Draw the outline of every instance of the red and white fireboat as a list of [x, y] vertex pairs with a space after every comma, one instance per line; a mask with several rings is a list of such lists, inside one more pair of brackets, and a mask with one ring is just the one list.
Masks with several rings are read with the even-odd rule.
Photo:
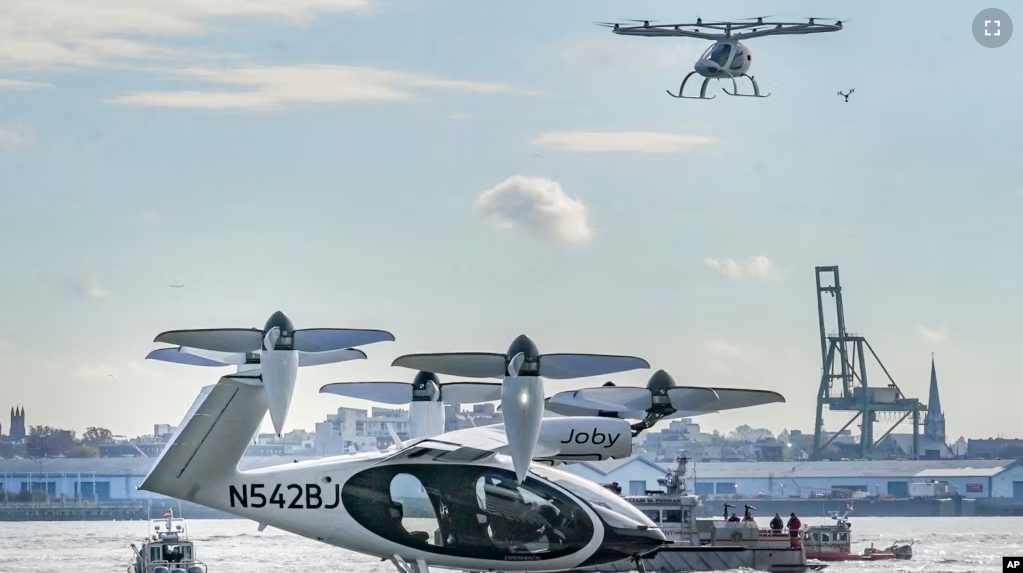
[[848, 512], [852, 510], [852, 506], [848, 505], [844, 514], [840, 515], [836, 512], [831, 512], [829, 516], [836, 522], [831, 525], [808, 526], [802, 533], [802, 543], [807, 559], [822, 561], [848, 561], [900, 559], [907, 560], [911, 559], [913, 554], [912, 548], [913, 542], [896, 542], [887, 548], [881, 549], [875, 548], [873, 544], [858, 554], [851, 551], [851, 525], [847, 519]]

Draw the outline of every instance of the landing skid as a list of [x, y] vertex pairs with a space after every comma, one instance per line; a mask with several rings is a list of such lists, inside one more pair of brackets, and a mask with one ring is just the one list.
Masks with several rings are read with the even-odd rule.
[[770, 96], [770, 93], [765, 94], [761, 94], [759, 88], [758, 84], [754, 78], [754, 77], [747, 74], [743, 74], [739, 77], [747, 77], [751, 82], [754, 92], [753, 94], [742, 94], [738, 93], [738, 89], [735, 77], [732, 77], [733, 88], [734, 92], [728, 92], [726, 88], [721, 88], [726, 94], [735, 97], [752, 97], [765, 98]]
[[669, 89], [665, 91], [672, 97], [680, 99], [705, 99], [707, 100], [714, 99], [715, 96], [706, 97], [706, 93], [709, 82], [711, 78], [706, 78], [702, 83], [699, 96], [688, 96], [684, 95], [684, 90], [686, 83], [690, 77], [698, 73], [694, 71], [686, 75], [681, 84], [677, 94], [673, 94]]

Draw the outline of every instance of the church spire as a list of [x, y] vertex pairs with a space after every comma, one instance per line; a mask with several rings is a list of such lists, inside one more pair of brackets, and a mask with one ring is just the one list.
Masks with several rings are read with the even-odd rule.
[[932, 353], [928, 408], [925, 418], [924, 429], [925, 436], [939, 441], [945, 444], [945, 418], [942, 410], [936, 373], [934, 357], [934, 353]]

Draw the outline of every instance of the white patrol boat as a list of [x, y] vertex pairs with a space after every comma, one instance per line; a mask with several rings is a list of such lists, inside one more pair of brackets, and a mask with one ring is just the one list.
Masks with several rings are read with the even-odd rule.
[[205, 564], [197, 560], [193, 544], [187, 537], [186, 525], [184, 518], [174, 518], [172, 510], [168, 509], [160, 518], [150, 520], [148, 535], [140, 550], [134, 543], [130, 545], [135, 553], [135, 559], [127, 568], [127, 573], [207, 573], [207, 568]]
[[[690, 457], [683, 451], [677, 458], [677, 468], [658, 481], [665, 491], [639, 496], [622, 496], [660, 526], [664, 534], [673, 543], [664, 549], [637, 562], [629, 560], [584, 569], [584, 571], [624, 573], [630, 571], [669, 573], [696, 571], [723, 571], [743, 568], [774, 573], [795, 573], [823, 569], [826, 565], [808, 563], [799, 537], [793, 539], [789, 534], [760, 528], [749, 513], [752, 507], [747, 506], [747, 520], [735, 522], [720, 518], [694, 518], [695, 512], [700, 503], [698, 496], [687, 494], [685, 478]], [[725, 504], [726, 515], [730, 505]]]

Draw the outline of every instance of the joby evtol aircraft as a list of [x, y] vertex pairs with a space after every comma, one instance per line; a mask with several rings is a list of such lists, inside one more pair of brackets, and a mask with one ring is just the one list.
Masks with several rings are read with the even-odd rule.
[[154, 341], [176, 345], [180, 348], [161, 349], [153, 352], [147, 358], [203, 366], [236, 364], [239, 371], [249, 371], [262, 381], [272, 423], [277, 434], [281, 436], [290, 405], [299, 366], [325, 364], [366, 357], [361, 351], [350, 350], [354, 347], [384, 341], [395, 341], [391, 332], [380, 330], [328, 328], [303, 329], [296, 330], [292, 322], [283, 312], [277, 311], [266, 321], [263, 329], [249, 328], [228, 328], [167, 331], [158, 335]]
[[[601, 22], [596, 24], [612, 28], [613, 33], [620, 35], [651, 37], [688, 37], [715, 41], [695, 63], [694, 70], [685, 76], [677, 94], [666, 92], [673, 97], [684, 99], [713, 99], [714, 95], [707, 98], [706, 91], [710, 80], [731, 80], [733, 87], [733, 92], [722, 89], [727, 95], [746, 97], [767, 97], [771, 94], [761, 94], [756, 80], [748, 74], [752, 63], [752, 51], [739, 40], [776, 35], [800, 35], [843, 30], [843, 21], [820, 18], [808, 18], [806, 22], [764, 22], [765, 16], [735, 21], [723, 21], [705, 22], [699, 18], [693, 23], [651, 25], [651, 20], [630, 20], [641, 25], [633, 25], [609, 22]], [[685, 96], [684, 91], [687, 80], [695, 74], [704, 77], [699, 96]], [[740, 94], [735, 80], [746, 76], [751, 82], [754, 94]], [[816, 20], [828, 20], [834, 23], [820, 23]]]
[[[294, 384], [253, 369], [222, 376], [218, 383], [204, 388], [139, 489], [186, 500], [258, 522], [262, 531], [267, 525], [350, 550], [390, 560], [404, 573], [428, 573], [428, 566], [475, 571], [546, 571], [584, 568], [649, 554], [665, 548], [666, 536], [648, 517], [613, 493], [583, 478], [537, 463], [530, 464], [524, 477], [514, 462], [515, 447], [504, 424], [465, 429], [396, 445], [391, 451], [350, 454], [239, 472], [237, 464], [266, 414], [271, 398], [289, 404]], [[428, 362], [445, 370], [473, 371], [473, 375], [494, 377], [495, 364], [508, 374], [503, 385], [513, 389], [509, 402], [520, 404], [513, 421], [541, 419], [531, 445], [532, 457], [552, 463], [622, 458], [632, 455], [631, 424], [626, 420], [607, 417], [543, 418], [543, 392], [539, 376], [559, 377], [635, 367], [642, 359], [585, 355], [540, 355], [529, 338], [518, 337], [507, 354], [414, 355], [406, 363]], [[414, 526], [417, 516], [433, 516], [436, 531]], [[271, 392], [273, 383], [284, 386]]]

